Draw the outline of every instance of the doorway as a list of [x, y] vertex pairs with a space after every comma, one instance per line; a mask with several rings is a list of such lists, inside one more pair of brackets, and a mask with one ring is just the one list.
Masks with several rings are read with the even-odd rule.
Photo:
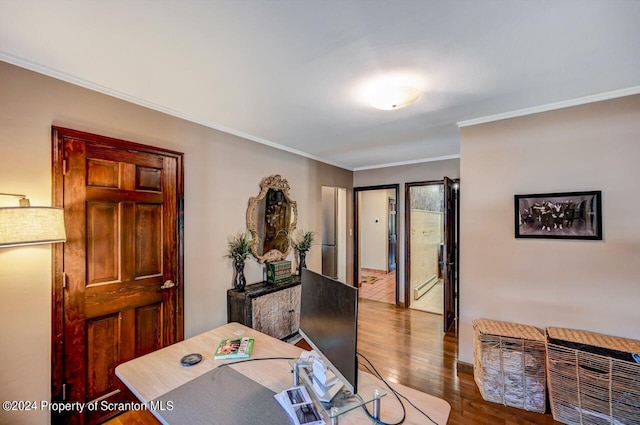
[[458, 315], [458, 241], [459, 183], [445, 177], [443, 180], [405, 183], [405, 214], [406, 266], [405, 305], [411, 308], [442, 316], [445, 333]]
[[354, 188], [355, 208], [354, 207], [355, 251], [354, 284], [359, 287], [359, 297], [398, 305], [398, 294], [398, 278], [396, 269], [397, 259], [397, 237], [396, 230], [398, 226], [397, 205], [399, 184]]
[[63, 208], [67, 227], [67, 242], [54, 248], [52, 352], [52, 400], [85, 404], [94, 402], [99, 408], [62, 414], [52, 413], [52, 423], [96, 424], [120, 412], [100, 407], [109, 403], [135, 401], [134, 397], [115, 375], [115, 369], [119, 364], [182, 340], [184, 331], [183, 312], [182, 214], [183, 184], [182, 153], [175, 152], [67, 129], [54, 127], [52, 136], [54, 204]]

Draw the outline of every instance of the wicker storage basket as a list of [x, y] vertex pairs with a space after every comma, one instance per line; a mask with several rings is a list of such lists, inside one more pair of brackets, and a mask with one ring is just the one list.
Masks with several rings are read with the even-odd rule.
[[474, 335], [474, 378], [484, 400], [539, 413], [544, 413], [546, 409], [545, 338], [541, 331], [532, 326], [497, 321], [485, 319], [478, 319], [473, 321]]
[[640, 341], [621, 338], [583, 331], [559, 328], [547, 328], [547, 363], [550, 404], [554, 419], [565, 424], [594, 425], [608, 424], [619, 425], [640, 425], [640, 365], [633, 360], [632, 353], [640, 353]]

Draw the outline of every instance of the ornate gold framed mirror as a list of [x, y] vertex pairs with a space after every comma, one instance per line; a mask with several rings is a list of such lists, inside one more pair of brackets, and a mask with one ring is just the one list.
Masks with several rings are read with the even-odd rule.
[[249, 199], [246, 215], [247, 227], [255, 242], [252, 247], [252, 254], [260, 263], [284, 260], [291, 251], [291, 237], [296, 227], [297, 221], [297, 203], [291, 199], [289, 193], [290, 187], [287, 180], [276, 174], [263, 178], [260, 184], [260, 191], [258, 195]]

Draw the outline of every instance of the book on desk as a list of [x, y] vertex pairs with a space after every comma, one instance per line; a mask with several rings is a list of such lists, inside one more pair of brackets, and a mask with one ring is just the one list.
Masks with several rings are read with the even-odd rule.
[[250, 337], [243, 337], [241, 338], [225, 338], [221, 340], [214, 354], [214, 359], [218, 360], [221, 359], [236, 359], [249, 358], [251, 355], [254, 343], [254, 338]]

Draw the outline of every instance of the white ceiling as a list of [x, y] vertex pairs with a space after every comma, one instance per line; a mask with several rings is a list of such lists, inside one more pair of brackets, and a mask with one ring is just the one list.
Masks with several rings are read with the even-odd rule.
[[[640, 93], [640, 0], [470, 0], [466, 1], [300, 0], [198, 0], [59, 1], [0, 0], [0, 59], [212, 127], [352, 170], [385, 165], [459, 156], [459, 132], [456, 122], [620, 90], [624, 93]], [[409, 74], [418, 80], [424, 93], [416, 103], [402, 110], [382, 111], [373, 109], [357, 96], [361, 85], [375, 76], [396, 73]]]

